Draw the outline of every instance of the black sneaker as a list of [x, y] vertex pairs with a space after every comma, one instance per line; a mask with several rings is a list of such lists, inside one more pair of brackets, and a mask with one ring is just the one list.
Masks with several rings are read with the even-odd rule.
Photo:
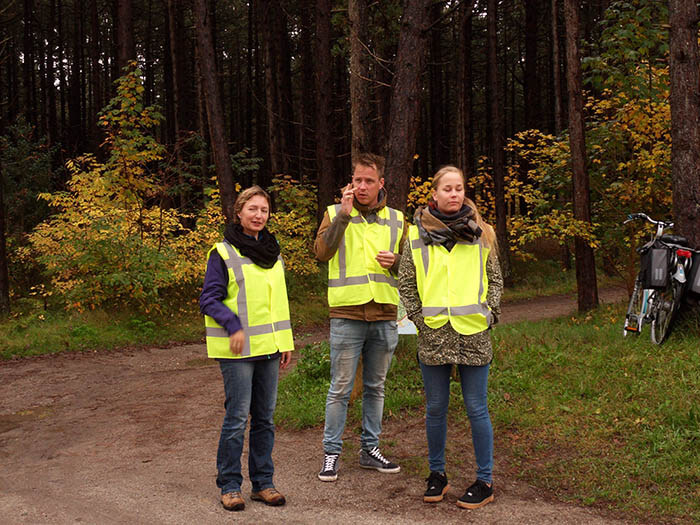
[[482, 480], [477, 479], [466, 491], [464, 495], [458, 499], [457, 504], [459, 507], [469, 509], [476, 509], [485, 505], [494, 500], [493, 491], [493, 485], [490, 486]]
[[323, 481], [329, 482], [337, 480], [338, 462], [339, 454], [330, 454], [326, 453], [324, 456], [324, 459], [322, 468], [318, 475], [318, 478]]
[[384, 473], [397, 473], [400, 471], [400, 467], [387, 459], [381, 454], [378, 447], [375, 447], [370, 450], [361, 450], [360, 459], [360, 466], [363, 468], [374, 469]]
[[450, 488], [446, 474], [433, 471], [431, 471], [429, 477], [426, 479], [427, 483], [427, 489], [424, 494], [424, 502], [431, 503], [439, 502], [443, 500], [444, 496]]

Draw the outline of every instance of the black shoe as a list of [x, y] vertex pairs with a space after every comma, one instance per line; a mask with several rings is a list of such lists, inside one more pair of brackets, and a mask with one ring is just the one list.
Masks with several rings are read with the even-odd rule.
[[427, 489], [424, 494], [424, 502], [431, 503], [439, 502], [443, 500], [444, 496], [450, 488], [446, 474], [433, 471], [431, 471], [429, 477], [426, 479], [427, 483]]
[[485, 505], [494, 500], [493, 491], [493, 485], [490, 486], [482, 480], [477, 479], [466, 491], [464, 495], [458, 499], [457, 504], [459, 507], [469, 509], [476, 509]]
[[400, 471], [400, 467], [387, 459], [382, 455], [378, 447], [375, 447], [370, 450], [361, 450], [360, 459], [360, 466], [363, 468], [374, 469], [384, 473], [397, 473]]
[[326, 453], [324, 456], [324, 460], [322, 468], [318, 475], [318, 477], [320, 480], [328, 482], [337, 480], [338, 462], [339, 454], [330, 454]]

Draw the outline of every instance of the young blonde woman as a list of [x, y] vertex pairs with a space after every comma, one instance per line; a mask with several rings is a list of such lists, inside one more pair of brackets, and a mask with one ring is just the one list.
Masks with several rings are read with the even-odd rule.
[[289, 365], [293, 343], [283, 265], [277, 240], [266, 228], [270, 210], [270, 197], [261, 187], [253, 186], [240, 193], [234, 205], [235, 219], [225, 228], [224, 239], [209, 251], [203, 290], [200, 297], [200, 310], [205, 316], [207, 355], [218, 360], [223, 378], [225, 395], [225, 413], [217, 455], [217, 485], [221, 490], [221, 503], [226, 510], [239, 511], [244, 509], [245, 502], [241, 494], [241, 457], [247, 420], [250, 414], [248, 470], [252, 488], [251, 499], [273, 506], [285, 505], [285, 498], [274, 486], [272, 452], [274, 441], [273, 417], [277, 395], [278, 370]]
[[456, 502], [460, 508], [475, 509], [493, 501], [493, 433], [487, 403], [487, 385], [489, 366], [493, 355], [489, 330], [500, 311], [499, 303], [503, 285], [494, 229], [483, 221], [473, 202], [465, 196], [465, 181], [462, 172], [454, 166], [445, 166], [436, 173], [432, 182], [432, 199], [427, 206], [416, 211], [404, 252], [399, 271], [399, 288], [408, 316], [418, 326], [418, 354], [426, 398], [426, 427], [430, 471], [423, 501], [431, 503], [442, 501], [449, 488], [445, 467], [445, 452], [450, 382], [453, 365], [458, 368], [463, 399], [470, 422], [476, 462], [476, 480]]

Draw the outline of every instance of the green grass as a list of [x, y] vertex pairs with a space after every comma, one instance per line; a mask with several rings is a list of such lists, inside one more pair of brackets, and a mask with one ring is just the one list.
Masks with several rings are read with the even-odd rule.
[[[132, 346], [164, 346], [169, 344], [204, 342], [204, 323], [195, 298], [190, 304], [184, 305], [176, 312], [153, 313], [149, 314], [126, 311], [113, 311], [97, 310], [80, 313], [54, 309], [45, 310], [42, 304], [35, 300], [22, 300], [13, 305], [15, 312], [10, 317], [0, 321], [0, 360], [16, 357], [25, 357], [62, 352], [104, 350]], [[321, 323], [327, 320], [326, 296], [310, 293], [304, 297], [294, 296], [290, 297], [290, 312], [294, 329]]]
[[149, 315], [120, 312], [92, 311], [81, 313], [69, 313], [62, 311], [44, 311], [40, 309], [26, 309], [14, 317], [0, 322], [0, 359], [8, 359], [14, 357], [24, 357], [69, 351], [106, 350], [120, 347], [146, 345], [166, 345], [172, 343], [195, 342], [203, 340], [202, 320], [192, 312], [157, 315]]
[[[575, 267], [568, 270], [562, 268], [561, 261], [549, 259], [530, 261], [525, 262], [516, 260], [512, 260], [512, 274], [513, 286], [505, 289], [502, 298], [503, 302], [511, 302], [545, 296], [575, 293], [577, 289]], [[608, 276], [598, 268], [597, 274], [598, 286], [602, 287], [622, 284], [620, 280]]]
[[514, 471], [529, 483], [553, 491], [562, 499], [605, 506], [647, 519], [700, 520], [700, 355], [697, 330], [682, 331], [680, 326], [662, 347], [650, 344], [648, 328], [639, 338], [623, 339], [621, 333], [623, 310], [621, 306], [602, 307], [595, 314], [535, 323], [522, 323], [499, 327], [495, 332], [496, 353], [490, 383], [490, 404], [498, 444], [513, 457]]

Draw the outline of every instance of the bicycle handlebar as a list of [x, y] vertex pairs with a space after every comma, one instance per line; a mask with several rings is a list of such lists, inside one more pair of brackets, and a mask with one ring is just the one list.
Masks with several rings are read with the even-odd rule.
[[625, 224], [632, 221], [641, 219], [655, 225], [662, 225], [663, 229], [669, 228], [673, 228], [674, 224], [673, 222], [659, 221], [653, 219], [644, 213], [633, 213], [628, 215], [628, 218], [622, 223]]

